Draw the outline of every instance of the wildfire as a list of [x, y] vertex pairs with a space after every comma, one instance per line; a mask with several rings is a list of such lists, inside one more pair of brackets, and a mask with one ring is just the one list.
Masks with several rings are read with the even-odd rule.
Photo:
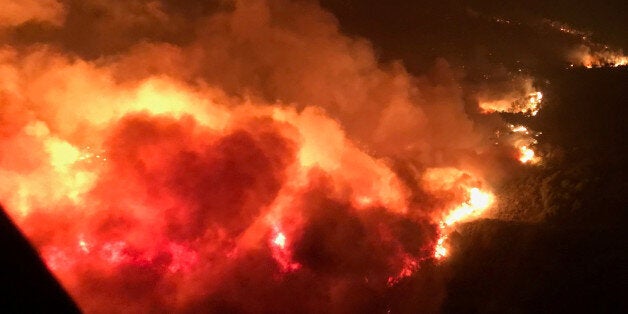
[[280, 267], [282, 272], [288, 272], [295, 271], [301, 268], [301, 264], [292, 260], [292, 253], [287, 247], [287, 239], [284, 233], [279, 231], [275, 231], [275, 235], [271, 240], [270, 244], [272, 255], [275, 260]]
[[494, 197], [491, 193], [480, 190], [479, 188], [474, 187], [468, 189], [468, 199], [449, 212], [440, 222], [440, 227], [441, 231], [434, 250], [434, 257], [437, 259], [442, 259], [448, 255], [448, 250], [446, 247], [446, 241], [450, 232], [456, 224], [477, 218], [491, 206], [494, 201]]
[[480, 188], [481, 181], [466, 172], [453, 168], [432, 168], [427, 170], [423, 176], [423, 184], [427, 190], [433, 193], [438, 193], [444, 191], [451, 193], [457, 196], [446, 206], [447, 208], [436, 219], [440, 227], [438, 238], [434, 246], [433, 257], [437, 259], [442, 259], [448, 255], [446, 240], [457, 224], [479, 218], [488, 209], [494, 204], [495, 198], [491, 192], [484, 190]]
[[279, 232], [273, 241], [274, 244], [281, 249], [285, 249], [286, 238], [284, 234]]
[[628, 57], [619, 52], [603, 51], [605, 52], [600, 52], [586, 55], [582, 56], [580, 63], [587, 68], [600, 67], [616, 67], [628, 65]]
[[593, 32], [576, 29], [567, 24], [556, 21], [545, 19], [542, 24], [566, 35], [580, 39], [581, 43], [568, 54], [567, 58], [571, 62], [570, 67], [581, 66], [588, 68], [615, 67], [628, 65], [628, 58], [621, 49], [617, 50], [613, 50], [607, 45], [595, 42], [591, 38]]
[[536, 116], [540, 110], [543, 97], [542, 93], [537, 91], [529, 94], [525, 97], [521, 98], [512, 98], [487, 101], [480, 100], [479, 104], [480, 108], [486, 113], [499, 112], [516, 113], [520, 113], [532, 116]]
[[[523, 125], [507, 124], [507, 129], [498, 129], [495, 133], [495, 144], [498, 145], [505, 143], [515, 149], [517, 153], [517, 160], [524, 164], [530, 164], [537, 163], [540, 159], [531, 146], [538, 144], [537, 138], [542, 132], [536, 132]], [[543, 100], [543, 93], [539, 91], [535, 91], [527, 94], [527, 96], [518, 98], [506, 98], [499, 100], [486, 102], [481, 100], [479, 103], [480, 108], [486, 113], [497, 112], [503, 112], [527, 115], [533, 117], [537, 115], [541, 108], [541, 104]], [[525, 81], [528, 86], [523, 89], [529, 89], [531, 85], [530, 81]]]
[[444, 226], [447, 227], [459, 222], [471, 219], [478, 216], [491, 205], [493, 197], [491, 194], [484, 192], [475, 187], [468, 190], [469, 195], [468, 200], [450, 212], [443, 220]]
[[565, 34], [578, 37], [586, 42], [592, 34], [591, 32], [581, 30], [574, 28], [568, 24], [557, 21], [553, 21], [548, 19], [543, 19], [542, 24], [555, 30]]
[[445, 246], [445, 240], [446, 242], [448, 236], [444, 235], [438, 238], [436, 248], [435, 246], [434, 257], [437, 259], [441, 259], [447, 256], [448, 252], [447, 248]]
[[[325, 12], [312, 3], [273, 1], [235, 2], [234, 10], [220, 11], [182, 29], [200, 38], [188, 38], [180, 45], [142, 37], [142, 41], [94, 61], [52, 44], [21, 48], [0, 47], [0, 202], [41, 254], [44, 261], [85, 312], [198, 312], [200, 306], [219, 304], [207, 312], [234, 309], [250, 312], [276, 312], [277, 306], [259, 295], [292, 295], [286, 292], [308, 290], [295, 299], [307, 305], [318, 296], [332, 297], [336, 303], [361, 294], [364, 287], [374, 291], [414, 274], [423, 261], [450, 255], [446, 240], [457, 224], [481, 217], [495, 200], [481, 173], [451, 167], [465, 165], [469, 156], [478, 156], [474, 122], [464, 113], [459, 84], [432, 84], [457, 80], [445, 63], [438, 64], [438, 81], [414, 77], [399, 64], [392, 67], [382, 65], [369, 44], [343, 35]], [[186, 21], [178, 15], [170, 16], [154, 1], [134, 3], [131, 11], [123, 0], [111, 8], [98, 2], [108, 24], [89, 25], [92, 31], [114, 27], [116, 36], [137, 35], [123, 30], [127, 24], [148, 31], [151, 21], [174, 27]], [[536, 115], [544, 98], [528, 81], [524, 87], [505, 97], [488, 97], [479, 104], [485, 111]], [[26, 16], [8, 24], [15, 25], [29, 20], [56, 21], [64, 16], [65, 4], [52, 14]], [[30, 25], [27, 29], [64, 31], [62, 22], [55, 26]], [[511, 129], [514, 134], [530, 136], [533, 131], [521, 126]], [[254, 302], [250, 307], [228, 304], [234, 300]], [[133, 23], [116, 16], [129, 10]], [[97, 38], [113, 38], [110, 33], [99, 33]], [[75, 2], [66, 3], [73, 17]], [[170, 29], [160, 37], [172, 38]], [[305, 19], [293, 19], [304, 14], [313, 14]]]
[[518, 126], [512, 125], [510, 125], [510, 128], [512, 132], [516, 133], [520, 133], [529, 134], [529, 130], [525, 126], [521, 125], [516, 125]]
[[510, 138], [508, 138], [504, 141], [510, 141], [517, 151], [517, 159], [523, 164], [532, 164], [536, 163], [540, 161], [540, 157], [536, 153], [533, 148], [533, 146], [539, 143], [535, 138], [542, 134], [541, 132], [535, 132], [522, 125], [508, 125], [510, 132]]
[[524, 145], [519, 148], [520, 156], [519, 155], [519, 160], [520, 162], [525, 164], [526, 163], [533, 162], [535, 159], [535, 152], [531, 149]]
[[620, 50], [612, 50], [605, 46], [591, 44], [589, 45], [582, 45], [571, 51], [568, 57], [573, 66], [574, 64], [586, 67], [587, 68], [614, 67], [624, 66], [628, 65], [628, 57]]

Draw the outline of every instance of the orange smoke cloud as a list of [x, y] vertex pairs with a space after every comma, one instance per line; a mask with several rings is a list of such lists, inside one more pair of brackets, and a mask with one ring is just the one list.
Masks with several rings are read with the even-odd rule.
[[62, 25], [65, 13], [62, 4], [57, 0], [5, 0], [0, 2], [0, 28], [5, 27], [19, 25], [28, 21], [47, 22], [56, 25]]
[[[70, 49], [74, 43], [1, 48], [0, 63], [0, 199], [63, 284], [86, 312], [204, 311], [307, 312], [350, 309], [414, 273], [435, 256], [444, 256], [444, 238], [455, 223], [480, 217], [493, 199], [479, 173], [454, 168], [481, 162], [478, 152], [484, 144], [466, 115], [455, 77], [444, 60], [438, 62], [429, 76], [413, 77], [399, 64], [379, 65], [368, 41], [342, 36], [333, 17], [313, 4], [282, 1], [236, 1], [231, 9], [220, 10], [194, 20], [195, 38], [185, 43], [143, 42], [138, 38], [119, 38], [119, 51], [91, 60]], [[181, 21], [177, 12], [167, 16], [165, 6], [149, 0], [131, 3], [133, 20], [120, 9], [124, 4], [107, 5], [87, 0], [84, 6], [97, 5], [115, 22], [87, 26], [108, 36], [110, 29], [160, 20]], [[67, 23], [74, 23], [76, 14], [69, 14]], [[69, 3], [69, 13], [79, 10]], [[35, 14], [28, 18], [50, 18]]]

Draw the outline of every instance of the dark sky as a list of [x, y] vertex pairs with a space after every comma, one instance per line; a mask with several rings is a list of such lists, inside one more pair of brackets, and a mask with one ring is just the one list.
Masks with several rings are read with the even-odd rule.
[[[488, 58], [493, 62], [509, 64], [520, 61], [531, 67], [561, 61], [565, 46], [577, 44], [579, 40], [542, 26], [544, 19], [564, 23], [575, 29], [592, 33], [593, 41], [606, 44], [619, 49], [628, 47], [628, 24], [626, 16], [628, 6], [625, 1], [501, 1], [459, 1], [455, 0], [435, 1], [380, 1], [322, 0], [322, 5], [330, 9], [338, 18], [345, 31], [365, 37], [373, 41], [384, 58], [401, 58], [410, 69], [418, 71], [438, 57], [444, 57], [451, 62], [474, 66]], [[490, 20], [498, 18], [509, 20], [510, 24], [500, 24]]]

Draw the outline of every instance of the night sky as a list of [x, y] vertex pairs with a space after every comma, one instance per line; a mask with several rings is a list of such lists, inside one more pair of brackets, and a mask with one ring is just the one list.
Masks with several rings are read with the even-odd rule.
[[[52, 272], [84, 312], [330, 313], [625, 313], [628, 255], [626, 158], [628, 65], [585, 68], [573, 54], [581, 48], [622, 56], [628, 49], [628, 1], [416, 1], [332, 0], [310, 1], [118, 1], [42, 0], [60, 5], [53, 18], [33, 9], [33, 16], [0, 23], [0, 84], [0, 176], [0, 202], [40, 255], [40, 259], [3, 216], [2, 250], [7, 251], [2, 271], [4, 290], [18, 287], [0, 297], [2, 307], [25, 310], [75, 310], [75, 305], [52, 279]], [[448, 254], [442, 261], [431, 255], [441, 230], [433, 218], [461, 197], [458, 189], [442, 191], [421, 183], [431, 168], [472, 169], [453, 181], [488, 186], [498, 202], [478, 218], [463, 221], [447, 232]], [[90, 152], [88, 160], [76, 162], [76, 169], [90, 169], [99, 175], [81, 200], [52, 194], [59, 175], [46, 165], [46, 144], [52, 138]], [[190, 117], [146, 111], [123, 111], [149, 77], [157, 99], [160, 91], [178, 91], [167, 101], [200, 103], [218, 117], [230, 115], [228, 126], [207, 127], [193, 108]], [[482, 94], [506, 98], [532, 91], [543, 91], [543, 105], [537, 116], [508, 112], [485, 113], [479, 109]], [[542, 162], [522, 165], [513, 158], [515, 150], [497, 136], [508, 124], [523, 125], [536, 132], [534, 148]], [[312, 137], [321, 166], [299, 173], [299, 150]], [[53, 261], [81, 260], [55, 270], [50, 255], [70, 246], [80, 234], [80, 247]], [[34, 190], [28, 201], [14, 201], [15, 191], [20, 183]], [[29, 203], [34, 213], [23, 216], [9, 205]], [[44, 122], [46, 131], [32, 131], [32, 121]], [[361, 192], [370, 193], [364, 204], [353, 200]], [[218, 110], [196, 98], [226, 105]], [[385, 193], [403, 193], [403, 203]], [[408, 260], [418, 263], [406, 274]], [[177, 258], [194, 255], [179, 265]]]
[[[328, 8], [337, 16], [344, 31], [367, 38], [375, 43], [376, 48], [384, 59], [403, 59], [406, 65], [414, 71], [424, 70], [435, 58], [443, 57], [450, 61], [470, 68], [481, 67], [483, 62], [513, 66], [516, 61], [523, 62], [527, 70], [540, 70], [544, 68], [561, 65], [560, 55], [569, 44], [575, 44], [577, 40], [544, 26], [544, 21], [553, 21], [563, 23], [575, 29], [591, 33], [593, 40], [621, 49], [628, 45], [628, 31], [625, 17], [628, 7], [624, 1], [579, 1], [575, 3], [571, 1], [502, 1], [498, 4], [491, 1], [395, 1], [386, 2], [374, 1], [332, 1], [321, 1], [323, 6]], [[495, 22], [499, 18], [511, 22], [507, 24]]]

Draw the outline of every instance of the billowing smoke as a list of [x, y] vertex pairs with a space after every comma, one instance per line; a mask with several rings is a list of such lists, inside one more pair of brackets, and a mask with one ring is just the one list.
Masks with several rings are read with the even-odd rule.
[[16, 1], [6, 1], [1, 4], [0, 21], [0, 27], [6, 27], [17, 26], [32, 21], [48, 23], [58, 26], [62, 23], [64, 16], [64, 12], [62, 4], [55, 0], [45, 0], [41, 1], [37, 0], [20, 0]]
[[399, 62], [380, 64], [368, 40], [342, 35], [334, 17], [312, 2], [278, 0], [222, 1], [210, 4], [180, 4], [174, 1], [34, 1], [2, 2], [1, 38], [7, 43], [0, 51], [0, 199], [75, 300], [86, 312], [336, 312], [382, 310], [400, 306], [398, 285], [419, 297], [405, 298], [415, 308], [433, 311], [441, 301], [441, 280], [429, 271], [446, 252], [442, 243], [450, 225], [470, 215], [479, 215], [491, 202], [490, 194], [480, 161], [504, 157], [491, 151], [489, 127], [476, 126], [466, 113], [457, 72], [440, 59], [424, 77], [411, 76]]

